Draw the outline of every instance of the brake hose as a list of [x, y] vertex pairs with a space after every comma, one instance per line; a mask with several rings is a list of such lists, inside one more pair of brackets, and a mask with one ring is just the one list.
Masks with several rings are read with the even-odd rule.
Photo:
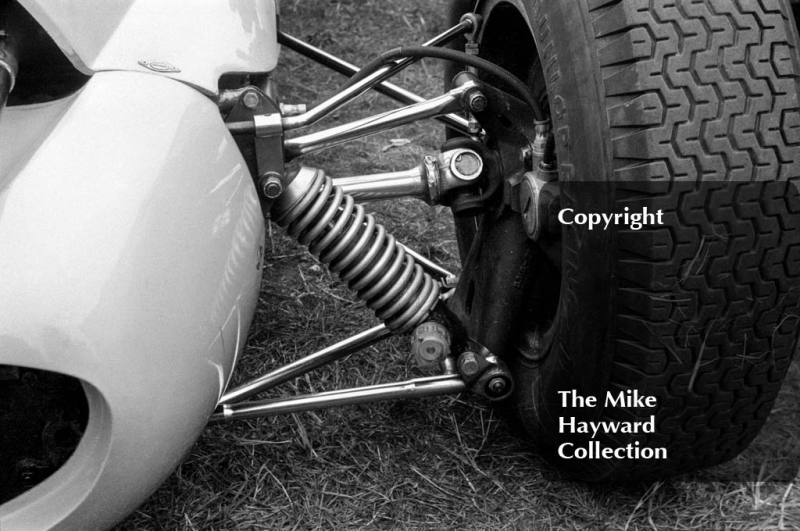
[[401, 47], [386, 51], [371, 61], [350, 78], [346, 86], [350, 86], [372, 74], [386, 64], [395, 60], [410, 57], [422, 58], [426, 57], [443, 59], [465, 64], [486, 72], [495, 76], [508, 85], [518, 93], [533, 112], [536, 121], [544, 121], [546, 118], [539, 103], [525, 84], [515, 76], [506, 70], [482, 58], [459, 51], [450, 49], [425, 46]]

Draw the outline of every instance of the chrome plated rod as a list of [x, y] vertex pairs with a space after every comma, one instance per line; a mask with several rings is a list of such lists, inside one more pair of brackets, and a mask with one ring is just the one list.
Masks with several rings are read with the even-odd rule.
[[[382, 92], [388, 91], [390, 96], [404, 103], [416, 103], [424, 100], [420, 97], [393, 85], [381, 83], [418, 60], [420, 58], [407, 58], [383, 67], [364, 79], [340, 92], [301, 115], [283, 118], [283, 126], [285, 130], [295, 129], [312, 124], [372, 88]], [[357, 67], [348, 63], [287, 34], [279, 32], [278, 37], [279, 43], [341, 73], [352, 75], [358, 71]], [[472, 23], [469, 19], [463, 21], [423, 44], [423, 46], [438, 46], [446, 44], [455, 38], [472, 30]], [[461, 130], [467, 131], [467, 121], [453, 114], [445, 123]]]
[[223, 394], [220, 400], [220, 404], [229, 404], [238, 402], [291, 380], [296, 377], [370, 346], [392, 334], [383, 323], [370, 329], [350, 337], [346, 339], [265, 374]]
[[[285, 33], [279, 31], [278, 36], [279, 43], [294, 51], [331, 69], [341, 74], [349, 77], [354, 75], [359, 71], [358, 67], [308, 43]], [[371, 88], [405, 105], [424, 101], [423, 97], [387, 81], [383, 81]], [[448, 114], [435, 118], [443, 123], [465, 134], [469, 134], [469, 123], [467, 119], [456, 114]]]
[[222, 404], [212, 416], [210, 421], [226, 421], [269, 416], [342, 406], [374, 402], [383, 400], [398, 399], [419, 398], [460, 393], [466, 390], [466, 384], [459, 375], [443, 375], [432, 377], [414, 379], [402, 382], [348, 389], [256, 402], [252, 402], [232, 405]]
[[350, 140], [424, 119], [452, 112], [461, 108], [460, 99], [464, 92], [473, 87], [472, 83], [467, 83], [438, 97], [423, 102], [362, 119], [346, 124], [284, 141], [284, 151], [287, 161], [298, 156], [339, 144]]
[[314, 123], [370, 89], [376, 82], [379, 78], [383, 70], [379, 70], [371, 75], [346, 88], [335, 94], [327, 100], [300, 115], [283, 117], [282, 120], [282, 126], [286, 131], [305, 127]]
[[407, 197], [411, 197], [423, 200], [428, 199], [428, 189], [427, 180], [422, 165], [411, 169], [380, 174], [332, 178], [334, 185], [339, 186], [343, 192], [350, 195], [358, 202], [366, 202]]

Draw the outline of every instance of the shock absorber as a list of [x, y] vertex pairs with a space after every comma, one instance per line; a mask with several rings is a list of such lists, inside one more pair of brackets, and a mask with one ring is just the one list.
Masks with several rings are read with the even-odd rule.
[[440, 286], [386, 230], [349, 195], [344, 193], [322, 170], [302, 166], [272, 206], [271, 215], [278, 225], [284, 228], [333, 272], [346, 282], [389, 329], [397, 333], [408, 331], [423, 321], [438, 300]]

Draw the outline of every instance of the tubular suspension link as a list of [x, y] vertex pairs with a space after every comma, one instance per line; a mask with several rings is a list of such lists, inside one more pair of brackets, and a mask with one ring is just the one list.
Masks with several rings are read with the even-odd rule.
[[302, 244], [309, 246], [309, 251], [341, 278], [394, 333], [403, 333], [421, 323], [438, 300], [440, 286], [390, 234], [369, 214], [365, 214], [363, 207], [355, 204], [353, 197], [345, 193], [321, 170], [302, 166], [272, 207], [272, 218]]

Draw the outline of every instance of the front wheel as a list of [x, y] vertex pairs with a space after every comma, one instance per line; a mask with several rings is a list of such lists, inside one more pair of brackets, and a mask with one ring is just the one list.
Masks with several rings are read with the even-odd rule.
[[623, 0], [562, 2], [487, 0], [478, 7], [484, 18], [480, 54], [527, 80], [551, 113], [558, 165], [562, 205], [572, 213], [661, 213], [661, 223], [621, 223], [590, 227], [569, 217], [558, 233], [534, 243], [525, 236], [520, 216], [510, 211], [456, 221], [465, 258], [463, 278], [453, 303], [469, 325], [469, 333], [510, 365], [517, 385], [509, 410], [530, 439], [564, 472], [588, 480], [655, 478], [730, 460], [750, 444], [766, 420], [791, 361], [800, 328], [800, 129], [798, 35], [788, 2], [719, 0], [665, 4]]

